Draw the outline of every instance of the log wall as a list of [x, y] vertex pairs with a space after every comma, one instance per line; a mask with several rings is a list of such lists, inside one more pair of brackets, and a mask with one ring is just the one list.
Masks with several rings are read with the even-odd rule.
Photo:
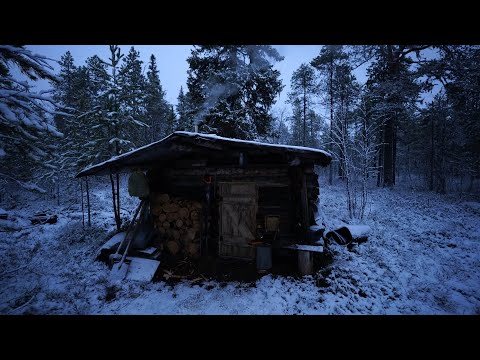
[[[176, 167], [152, 169], [148, 175], [152, 192], [166, 194], [173, 198], [177, 198], [200, 204], [199, 222], [203, 223], [203, 219], [206, 213], [210, 214], [212, 221], [207, 238], [209, 250], [213, 251], [218, 240], [219, 234], [217, 223], [219, 216], [218, 211], [221, 198], [218, 194], [218, 182], [255, 182], [258, 189], [257, 228], [264, 228], [266, 215], [280, 216], [280, 225], [279, 242], [296, 242], [300, 239], [305, 239], [305, 231], [311, 225], [315, 224], [314, 214], [317, 209], [317, 201], [319, 193], [318, 178], [313, 170], [313, 166], [264, 165], [252, 164], [245, 168], [240, 167], [236, 164], [228, 166], [207, 166], [206, 161], [196, 160], [179, 163]], [[206, 194], [209, 186], [204, 179], [205, 174], [212, 175], [213, 199], [210, 209], [206, 209]], [[301, 179], [303, 175], [305, 184], [307, 208], [304, 218], [302, 214]], [[305, 227], [304, 221], [308, 222]]]

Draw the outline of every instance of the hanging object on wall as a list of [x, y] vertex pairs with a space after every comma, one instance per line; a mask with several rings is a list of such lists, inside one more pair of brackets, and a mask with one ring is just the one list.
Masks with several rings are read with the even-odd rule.
[[131, 196], [139, 197], [141, 199], [147, 198], [149, 195], [149, 186], [148, 181], [145, 174], [141, 170], [137, 170], [130, 174], [128, 181], [128, 191]]

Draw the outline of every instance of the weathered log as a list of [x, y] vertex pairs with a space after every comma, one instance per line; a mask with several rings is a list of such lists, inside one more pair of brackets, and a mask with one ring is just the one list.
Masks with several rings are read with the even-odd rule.
[[190, 219], [193, 221], [197, 219], [198, 219], [198, 212], [196, 210], [192, 210], [194, 211], [191, 211], [190, 215]]
[[335, 241], [341, 245], [346, 245], [352, 242], [362, 243], [368, 240], [368, 236], [371, 230], [369, 226], [365, 225], [346, 225], [338, 229], [328, 232], [325, 237], [331, 241]]
[[158, 194], [155, 200], [162, 204], [165, 204], [169, 202], [170, 198], [171, 197], [167, 194]]
[[172, 230], [172, 238], [176, 240], [179, 240], [180, 238], [180, 232], [177, 230]]
[[168, 241], [166, 245], [169, 251], [172, 255], [176, 255], [179, 252], [180, 248], [179, 244], [175, 241]]
[[162, 225], [165, 229], [169, 229], [170, 227], [170, 223], [166, 221], [162, 223], [164, 224]]
[[200, 231], [201, 229], [201, 223], [197, 221], [196, 221], [192, 223], [191, 229], [195, 230], [196, 231]]
[[150, 210], [153, 215], [158, 216], [162, 213], [162, 209], [160, 207], [154, 206], [152, 205]]
[[189, 242], [193, 241], [195, 239], [197, 232], [195, 229], [188, 229], [185, 234], [185, 237], [188, 241]]
[[182, 228], [183, 224], [183, 221], [179, 219], [177, 220], [176, 220], [175, 224], [177, 228]]
[[183, 207], [178, 211], [180, 218], [184, 219], [188, 218], [189, 214], [189, 210], [187, 208]]
[[193, 208], [196, 209], [201, 209], [202, 207], [202, 205], [198, 202], [193, 202], [192, 205]]
[[170, 212], [166, 214], [166, 220], [169, 222], [173, 222], [177, 220], [178, 218], [179, 217], [177, 212]]
[[177, 211], [179, 210], [179, 206], [175, 203], [167, 203], [163, 208], [166, 213], [178, 212]]
[[165, 213], [161, 213], [158, 215], [158, 219], [161, 223], [165, 222], [165, 221], [167, 217]]
[[198, 258], [200, 255], [200, 247], [199, 243], [196, 243], [192, 242], [188, 244], [186, 250], [187, 255], [188, 255], [193, 258]]

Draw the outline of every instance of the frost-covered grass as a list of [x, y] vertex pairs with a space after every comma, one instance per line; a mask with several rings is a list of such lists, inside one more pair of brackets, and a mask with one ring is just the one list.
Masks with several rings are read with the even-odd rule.
[[[93, 227], [83, 232], [78, 205], [62, 211], [57, 224], [31, 227], [25, 218], [36, 210], [48, 208], [61, 213], [50, 201], [33, 201], [24, 207], [11, 210], [1, 204], [15, 219], [11, 222], [26, 230], [11, 232], [0, 232], [0, 313], [23, 314], [480, 314], [480, 204], [478, 196], [440, 195], [403, 189], [373, 189], [365, 223], [373, 229], [369, 241], [349, 250], [333, 243], [335, 258], [332, 264], [313, 276], [298, 278], [266, 275], [253, 285], [249, 284], [208, 281], [198, 285], [185, 281], [173, 286], [162, 283], [142, 283], [125, 281], [117, 287], [109, 283], [107, 266], [94, 260], [97, 250], [112, 233], [114, 226], [108, 186], [95, 189], [93, 196]], [[322, 185], [320, 208], [323, 213], [321, 217], [330, 230], [342, 224], [345, 219], [345, 198], [341, 185], [327, 186]], [[137, 205], [134, 199], [123, 199], [124, 216]]]

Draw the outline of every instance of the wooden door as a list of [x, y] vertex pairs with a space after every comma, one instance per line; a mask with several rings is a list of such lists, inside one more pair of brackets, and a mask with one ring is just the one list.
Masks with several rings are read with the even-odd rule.
[[257, 189], [255, 183], [237, 182], [219, 183], [219, 192], [222, 197], [220, 208], [220, 229], [219, 256], [246, 258], [254, 258], [254, 249], [247, 243], [255, 239], [256, 229], [257, 197]]

